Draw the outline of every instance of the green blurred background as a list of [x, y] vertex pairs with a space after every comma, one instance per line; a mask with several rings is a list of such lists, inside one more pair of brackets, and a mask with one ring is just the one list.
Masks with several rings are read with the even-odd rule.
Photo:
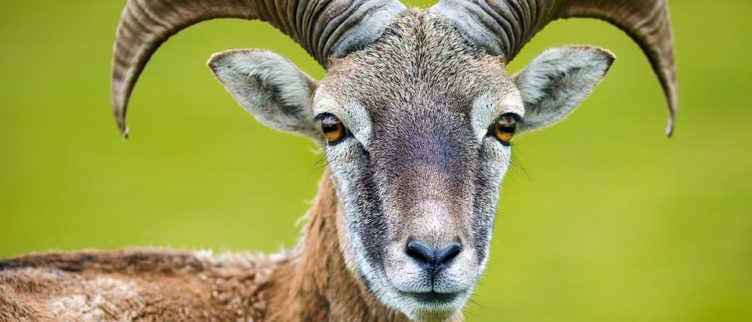
[[[675, 138], [667, 139], [662, 135], [667, 112], [659, 86], [640, 50], [619, 30], [596, 20], [556, 21], [538, 35], [510, 67], [516, 71], [544, 48], [569, 44], [593, 44], [613, 50], [619, 57], [607, 78], [587, 102], [566, 121], [545, 131], [524, 136], [515, 141], [515, 165], [504, 183], [490, 265], [467, 312], [468, 321], [752, 321], [752, 142], [750, 92], [750, 2], [741, 0], [712, 1], [676, 0], [671, 2], [681, 89], [681, 106]], [[265, 23], [234, 20], [211, 21], [186, 30], [164, 45], [149, 65], [134, 94], [129, 115], [132, 137], [126, 142], [118, 136], [109, 103], [109, 70], [114, 32], [124, 1], [2, 1], [0, 10], [0, 258], [35, 251], [137, 246], [168, 246], [192, 249], [275, 251], [294, 244], [301, 228], [294, 224], [310, 205], [323, 165], [311, 141], [265, 129], [237, 106], [204, 64], [211, 53], [233, 48], [260, 47], [282, 53], [318, 79], [324, 71], [293, 42]], [[409, 1], [410, 5], [428, 6], [434, 1]]]

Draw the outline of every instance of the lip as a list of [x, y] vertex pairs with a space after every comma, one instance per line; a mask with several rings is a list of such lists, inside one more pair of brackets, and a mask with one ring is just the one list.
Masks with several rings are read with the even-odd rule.
[[449, 293], [440, 293], [431, 291], [433, 292], [402, 292], [403, 294], [412, 298], [422, 304], [426, 304], [441, 305], [449, 304], [460, 296], [461, 292]]

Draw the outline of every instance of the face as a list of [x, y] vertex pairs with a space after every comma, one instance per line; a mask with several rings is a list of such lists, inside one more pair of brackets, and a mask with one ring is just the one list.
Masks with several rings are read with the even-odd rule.
[[436, 20], [416, 18], [395, 26], [370, 48], [334, 62], [315, 94], [313, 109], [325, 136], [325, 155], [342, 199], [343, 209], [341, 240], [346, 244], [344, 252], [351, 269], [382, 302], [417, 320], [444, 320], [455, 315], [468, 299], [487, 261], [500, 183], [509, 165], [511, 153], [509, 141], [523, 115], [522, 99], [499, 58], [486, 55], [468, 46], [447, 26], [437, 24]]
[[509, 76], [502, 61], [468, 45], [442, 18], [420, 13], [413, 13], [402, 17], [388, 28], [379, 40], [362, 50], [331, 62], [326, 79], [317, 83], [284, 58], [264, 50], [240, 50], [217, 54], [210, 61], [210, 66], [237, 101], [260, 121], [274, 128], [306, 135], [320, 143], [335, 181], [343, 211], [337, 220], [340, 243], [347, 266], [356, 278], [384, 304], [420, 321], [445, 321], [456, 315], [467, 301], [487, 261], [500, 183], [509, 166], [511, 154], [510, 140], [515, 133], [545, 127], [566, 117], [592, 90], [605, 74], [614, 58], [608, 51], [591, 47], [573, 46], [546, 50], [517, 75]]

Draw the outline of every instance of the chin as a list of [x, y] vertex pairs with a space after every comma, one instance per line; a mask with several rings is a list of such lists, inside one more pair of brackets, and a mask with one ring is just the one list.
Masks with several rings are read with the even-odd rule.
[[428, 292], [424, 293], [404, 292], [395, 289], [391, 289], [388, 293], [387, 298], [382, 298], [394, 308], [406, 315], [411, 321], [428, 322], [441, 322], [454, 320], [461, 315], [462, 310], [469, 298], [471, 292], [467, 291], [452, 293], [444, 293]]
[[462, 308], [465, 305], [463, 300], [462, 303], [454, 306], [442, 305], [428, 305], [424, 304], [416, 305], [408, 309], [410, 313], [406, 314], [412, 321], [429, 322], [439, 322], [450, 321], [459, 316]]

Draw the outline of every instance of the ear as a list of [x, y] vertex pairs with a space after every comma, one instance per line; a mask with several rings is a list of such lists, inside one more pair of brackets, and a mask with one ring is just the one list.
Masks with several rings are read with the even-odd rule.
[[522, 98], [525, 110], [525, 115], [519, 131], [529, 131], [539, 129], [553, 124], [565, 118], [591, 93], [594, 88], [606, 74], [616, 57], [608, 50], [593, 47], [581, 46], [568, 46], [568, 47], [548, 49], [531, 61], [525, 69], [513, 77]]
[[316, 81], [300, 70], [291, 62], [279, 55], [266, 50], [254, 49], [221, 52], [212, 56], [208, 63], [216, 76], [240, 104], [258, 120], [268, 126], [278, 130], [298, 133], [320, 140], [321, 134], [317, 128], [312, 109], [312, 95], [317, 85]]

